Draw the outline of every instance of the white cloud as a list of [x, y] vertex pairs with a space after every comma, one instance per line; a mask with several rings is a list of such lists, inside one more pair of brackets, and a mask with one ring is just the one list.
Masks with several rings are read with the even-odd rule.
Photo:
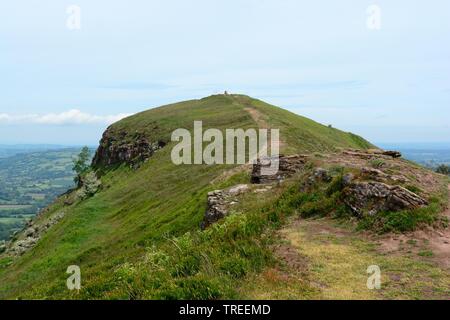
[[82, 112], [76, 108], [59, 113], [51, 113], [39, 115], [40, 114], [35, 114], [13, 115], [5, 113], [0, 113], [0, 123], [28, 123], [37, 124], [54, 125], [77, 124], [110, 124], [120, 120], [131, 115], [129, 114], [122, 113], [114, 115], [96, 115]]

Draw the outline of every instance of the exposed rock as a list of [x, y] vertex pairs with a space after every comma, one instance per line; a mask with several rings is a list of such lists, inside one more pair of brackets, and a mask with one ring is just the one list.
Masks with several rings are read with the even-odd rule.
[[365, 152], [357, 150], [345, 150], [341, 153], [348, 156], [361, 158], [364, 159], [370, 159], [374, 158], [375, 154], [373, 153]]
[[203, 230], [204, 229], [214, 223], [223, 218], [228, 214], [230, 207], [238, 202], [237, 196], [248, 191], [249, 190], [249, 186], [245, 184], [241, 184], [224, 190], [216, 190], [208, 193], [207, 198], [207, 209], [205, 213], [204, 219], [201, 226]]
[[402, 154], [400, 152], [396, 151], [385, 151], [381, 154], [388, 156], [391, 156], [393, 158], [401, 158], [402, 156]]
[[268, 185], [263, 188], [256, 189], [252, 192], [257, 193], [264, 193], [272, 189], [272, 186]]
[[322, 168], [316, 168], [314, 171], [313, 176], [316, 181], [330, 182], [332, 179], [333, 178], [329, 175], [328, 171]]
[[[27, 227], [23, 232], [24, 238], [19, 240], [12, 240], [9, 242], [4, 244], [4, 248], [3, 251], [6, 251], [7, 254], [18, 256], [23, 254], [27, 251], [34, 247], [39, 240], [48, 229], [60, 221], [64, 217], [65, 213], [63, 212], [59, 212], [50, 217], [48, 221], [37, 227], [34, 222], [28, 222]], [[35, 225], [34, 227], [30, 227], [31, 224]]]
[[344, 175], [342, 181], [344, 186], [348, 186], [349, 185], [353, 182], [354, 178], [354, 175], [352, 173], [348, 173]]
[[361, 169], [361, 173], [364, 177], [380, 182], [386, 182], [390, 180], [393, 181], [403, 183], [410, 181], [406, 177], [399, 175], [389, 175], [378, 169], [370, 168], [366, 167], [362, 167]]
[[127, 141], [127, 132], [121, 132], [118, 134], [112, 134], [109, 128], [104, 133], [97, 150], [92, 163], [93, 167], [106, 166], [124, 163], [126, 163], [136, 168], [141, 163], [149, 158], [158, 150], [165, 146], [165, 142], [159, 141], [150, 142], [144, 135], [138, 133], [131, 139]]
[[328, 183], [332, 181], [332, 177], [327, 170], [319, 167], [319, 168], [314, 169], [313, 173], [307, 178], [306, 178], [304, 182], [301, 186], [300, 189], [302, 192], [306, 192], [319, 182], [323, 182]]
[[64, 201], [64, 205], [69, 206], [73, 204], [74, 203], [74, 199], [71, 197], [66, 197], [66, 199]]
[[391, 186], [384, 183], [376, 182], [357, 182], [350, 185], [343, 190], [344, 201], [352, 210], [356, 215], [361, 217], [366, 214], [374, 215], [382, 211], [398, 211], [408, 209], [413, 209], [427, 205], [427, 201], [416, 194], [400, 186]]
[[99, 190], [101, 186], [101, 182], [96, 176], [95, 172], [90, 171], [92, 172], [89, 172], [84, 176], [80, 178], [80, 186], [78, 190], [76, 192], [76, 196], [77, 198], [82, 200], [87, 198], [93, 195]]
[[4, 252], [5, 250], [6, 252], [6, 242], [2, 240], [1, 242], [0, 240], [0, 254]]
[[394, 158], [398, 158], [402, 157], [402, 154], [398, 151], [389, 150], [375, 149], [368, 149], [366, 152], [374, 154], [382, 155]]
[[401, 153], [397, 151], [386, 151], [379, 149], [359, 150], [350, 149], [348, 150], [344, 150], [343, 153], [344, 154], [348, 155], [365, 159], [372, 159], [375, 157], [395, 158], [399, 158], [403, 156], [402, 155]]
[[25, 230], [25, 236], [28, 237], [32, 237], [36, 232], [36, 230], [32, 227], [31, 227]]
[[[299, 155], [285, 156], [281, 155], [278, 157], [271, 157], [259, 159], [257, 161], [253, 166], [251, 178], [251, 182], [255, 184], [268, 184], [282, 181], [291, 176], [302, 169], [307, 161], [308, 156], [304, 155]], [[276, 173], [270, 174], [270, 167], [274, 161], [278, 161], [278, 169]], [[268, 175], [264, 174], [264, 169], [268, 171]]]
[[365, 167], [362, 167], [361, 170], [362, 175], [366, 176], [370, 178], [377, 178], [379, 177], [384, 178], [388, 176], [382, 171], [378, 169]]
[[8, 249], [8, 252], [14, 255], [21, 255], [33, 247], [36, 243], [38, 239], [31, 237], [27, 237], [26, 239], [17, 241]]

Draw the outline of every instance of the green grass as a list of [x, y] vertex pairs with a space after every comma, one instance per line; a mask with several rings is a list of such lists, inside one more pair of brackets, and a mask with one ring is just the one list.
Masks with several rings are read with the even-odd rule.
[[376, 169], [378, 169], [384, 166], [385, 165], [385, 161], [382, 159], [374, 159], [370, 161], [371, 166]]
[[414, 185], [406, 185], [405, 188], [410, 191], [414, 193], [419, 194], [423, 192], [424, 191], [420, 188]]
[[349, 148], [350, 147], [361, 149], [366, 149], [374, 147], [373, 145], [362, 138], [354, 134], [325, 126], [307, 118], [298, 115], [281, 108], [274, 107], [260, 100], [254, 99], [250, 99], [245, 96], [239, 96], [234, 98], [242, 104], [255, 108], [263, 114], [267, 116], [267, 121], [272, 128], [279, 128], [281, 132], [281, 137], [286, 143], [285, 151], [288, 153], [299, 153], [303, 152], [308, 153], [334, 151], [339, 147]]
[[421, 251], [417, 254], [420, 256], [425, 257], [432, 257], [434, 255], [432, 251], [428, 250], [423, 250], [425, 251]]
[[[112, 168], [102, 168], [102, 190], [91, 198], [67, 206], [61, 197], [35, 222], [39, 225], [55, 213], [65, 211], [65, 218], [45, 234], [36, 247], [9, 265], [0, 263], [0, 298], [194, 298], [236, 297], [236, 284], [249, 273], [258, 271], [271, 260], [261, 232], [267, 227], [280, 227], [286, 215], [293, 212], [294, 202], [300, 200], [291, 189], [277, 201], [275, 193], [263, 201], [258, 201], [258, 208], [249, 208], [246, 216], [234, 216], [203, 233], [198, 230], [206, 207], [206, 193], [211, 190], [246, 180], [246, 174], [239, 173], [229, 179], [217, 180], [230, 166], [183, 165], [175, 166], [170, 160], [171, 143], [135, 171], [125, 165]], [[109, 131], [127, 143], [142, 133], [152, 141], [169, 141], [172, 130], [179, 128], [192, 129], [194, 120], [203, 120], [204, 128], [256, 128], [256, 124], [244, 108], [249, 106], [258, 109], [272, 126], [281, 130], [281, 137], [285, 142], [284, 152], [319, 152], [333, 150], [337, 147], [370, 147], [369, 143], [354, 135], [330, 128], [283, 110], [244, 96], [214, 96], [204, 99], [190, 101], [153, 109], [125, 119], [113, 125]], [[75, 264], [81, 267], [83, 288], [79, 294], [69, 292], [65, 286], [67, 266]], [[210, 183], [214, 180], [218, 181], [215, 186]]]

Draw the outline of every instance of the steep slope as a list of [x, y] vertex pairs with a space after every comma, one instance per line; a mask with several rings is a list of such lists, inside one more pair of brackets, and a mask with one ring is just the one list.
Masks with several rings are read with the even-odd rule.
[[[35, 220], [34, 226], [38, 228], [55, 216], [61, 217], [60, 221], [48, 228], [33, 248], [19, 257], [3, 256], [0, 260], [0, 297], [17, 298], [215, 298], [236, 296], [232, 286], [234, 279], [244, 276], [247, 271], [258, 271], [271, 259], [263, 240], [251, 238], [263, 231], [263, 225], [244, 232], [245, 238], [233, 234], [233, 226], [228, 230], [213, 228], [201, 233], [199, 227], [206, 209], [206, 196], [209, 191], [248, 182], [250, 173], [245, 170], [230, 170], [234, 166], [220, 165], [174, 165], [170, 159], [171, 147], [175, 144], [170, 141], [171, 132], [179, 127], [192, 130], [194, 120], [202, 120], [204, 129], [249, 128], [264, 127], [279, 128], [282, 142], [282, 152], [288, 154], [295, 153], [332, 152], [339, 148], [367, 149], [374, 146], [358, 136], [321, 125], [313, 121], [249, 97], [237, 95], [218, 95], [198, 100], [192, 100], [149, 110], [124, 119], [113, 125], [105, 133], [93, 164], [101, 178], [101, 190], [91, 197], [81, 200], [71, 194], [61, 197]], [[174, 247], [178, 250], [189, 252], [196, 241], [199, 251], [178, 257], [176, 269], [171, 271], [170, 277], [157, 268], [162, 262], [171, 260], [162, 248]], [[81, 266], [83, 289], [78, 293], [66, 289], [66, 268], [71, 265]], [[138, 266], [143, 257], [154, 265], [157, 277], [151, 281]], [[141, 145], [154, 148], [145, 156], [149, 160], [142, 162]], [[208, 243], [223, 243], [219, 251], [208, 252]], [[280, 189], [267, 198], [273, 202], [286, 190]], [[211, 260], [220, 259], [224, 265], [216, 269]], [[209, 273], [198, 265], [212, 265]], [[231, 225], [237, 226], [240, 222], [230, 216]], [[246, 256], [251, 256], [251, 261], [244, 260]]]

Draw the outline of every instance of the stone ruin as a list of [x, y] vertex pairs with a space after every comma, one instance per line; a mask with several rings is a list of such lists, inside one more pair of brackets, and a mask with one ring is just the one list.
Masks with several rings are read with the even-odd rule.
[[[268, 158], [258, 159], [256, 163], [253, 166], [251, 177], [251, 183], [256, 184], [267, 184], [279, 182], [291, 176], [302, 169], [308, 160], [308, 156], [304, 155], [294, 155], [288, 156], [280, 155], [278, 159], [274, 157]], [[269, 175], [263, 175], [262, 172], [263, 168], [269, 169], [273, 161], [278, 161], [278, 170], [275, 174]]]

